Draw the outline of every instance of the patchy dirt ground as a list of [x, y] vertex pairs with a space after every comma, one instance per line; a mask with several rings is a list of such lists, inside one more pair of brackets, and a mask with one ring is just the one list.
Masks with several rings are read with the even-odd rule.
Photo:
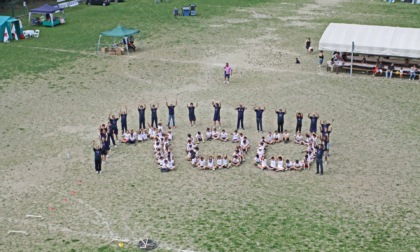
[[[325, 26], [312, 21], [342, 1], [322, 0], [295, 10], [298, 16], [281, 15], [289, 6], [281, 3], [231, 12], [229, 16], [199, 21], [209, 29], [192, 33], [183, 42], [173, 45], [174, 37], [164, 37], [158, 41], [145, 41], [140, 51], [124, 57], [95, 56], [71, 63], [71, 68], [65, 68], [43, 75], [20, 78], [0, 94], [3, 121], [0, 127], [2, 137], [0, 162], [2, 174], [1, 193], [0, 234], [6, 234], [10, 230], [25, 230], [30, 236], [15, 234], [0, 238], [0, 248], [4, 251], [68, 251], [72, 249], [86, 251], [106, 245], [114, 238], [136, 240], [149, 237], [159, 241], [161, 250], [229, 251], [264, 250], [418, 250], [419, 205], [418, 146], [419, 83], [359, 75], [351, 77], [343, 73], [336, 75], [317, 65], [317, 55], [306, 55], [303, 45], [307, 37], [313, 38], [315, 46]], [[250, 139], [254, 151], [261, 134], [256, 133], [254, 106], [268, 106], [264, 116], [264, 127], [266, 131], [276, 129], [275, 108], [287, 108], [285, 129], [293, 130], [295, 125], [294, 112], [318, 111], [322, 120], [335, 118], [331, 142], [331, 159], [325, 167], [325, 177], [315, 176], [314, 171], [280, 173], [261, 172], [253, 167], [250, 154], [245, 164], [238, 168], [212, 172], [197, 171], [183, 160], [185, 136], [212, 125], [212, 100], [222, 101], [222, 127], [231, 133], [236, 127], [235, 107], [241, 102], [250, 108], [245, 115], [245, 133]], [[136, 105], [160, 103], [159, 119], [166, 123], [167, 113], [164, 102], [178, 100], [173, 146], [178, 170], [167, 174], [160, 173], [153, 161], [151, 143], [114, 147], [100, 177], [94, 173], [90, 142], [97, 137], [97, 126], [106, 121], [108, 113], [116, 114], [121, 107], [129, 107], [128, 128], [138, 128]], [[292, 144], [274, 146], [271, 151], [288, 156], [299, 155], [300, 149]], [[186, 103], [198, 103], [197, 114], [198, 128], [189, 127]], [[222, 84], [222, 66], [229, 61], [234, 71], [231, 84]], [[229, 147], [213, 143], [200, 146], [205, 153], [229, 152]], [[25, 218], [25, 214], [42, 215], [45, 220]], [[309, 120], [305, 117], [304, 128], [309, 130]], [[293, 64], [296, 56], [302, 61], [300, 65]], [[304, 237], [304, 246], [297, 237]]]

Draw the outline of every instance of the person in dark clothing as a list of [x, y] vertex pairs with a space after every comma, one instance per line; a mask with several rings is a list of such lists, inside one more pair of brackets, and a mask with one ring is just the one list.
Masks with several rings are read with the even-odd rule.
[[216, 126], [217, 121], [219, 124], [219, 130], [221, 127], [221, 122], [220, 115], [221, 103], [220, 101], [216, 103], [213, 101], [212, 100], [212, 104], [214, 108], [214, 115], [213, 120], [215, 128]]
[[238, 105], [240, 106], [234, 109], [236, 109], [238, 113], [237, 126], [236, 130], [238, 130], [241, 125], [242, 130], [244, 130], [243, 122], [244, 118], [244, 112], [247, 108], [241, 104]]
[[323, 145], [321, 144], [319, 144], [316, 148], [315, 146], [316, 152], [316, 174], [317, 174], [323, 175], [323, 161], [322, 159], [324, 154], [324, 150], [325, 150]]
[[121, 111], [120, 109], [121, 124], [122, 134], [127, 131], [127, 114], [128, 110], [126, 106], [125, 111]]
[[198, 103], [194, 106], [193, 102], [188, 105], [187, 103], [187, 107], [189, 112], [189, 116], [190, 126], [193, 126], [193, 124], [195, 128], [196, 125], [196, 119], [195, 112], [195, 108], [198, 107]]
[[309, 48], [311, 48], [311, 40], [309, 37], [306, 41], [305, 46], [307, 53], [309, 53]]
[[[112, 114], [112, 117], [110, 113], [108, 117], [110, 124], [111, 122], [111, 134], [115, 135], [116, 140], [118, 141], [118, 130], [117, 123], [120, 117], [120, 113], [117, 119], [114, 114], [113, 116]], [[115, 143], [114, 144], [115, 146]]]
[[116, 147], [116, 145], [114, 137], [113, 130], [111, 122], [108, 122], [107, 132], [108, 138], [107, 137], [109, 143], [111, 139], [112, 142], [114, 147]]
[[317, 121], [319, 117], [319, 114], [316, 112], [311, 112], [313, 113], [309, 113], [308, 116], [310, 119], [311, 120], [310, 127], [309, 131], [312, 133], [316, 133], [317, 131]]
[[159, 107], [159, 105], [158, 103], [156, 107], [153, 103], [153, 105], [151, 105], [151, 118], [152, 124], [151, 122], [152, 128], [155, 122], [155, 126], [157, 129], [158, 125], [158, 122], [157, 111]]
[[168, 104], [167, 100], [166, 103], [166, 107], [167, 105], [169, 114], [168, 116], [168, 127], [170, 126], [170, 122], [172, 118], [173, 127], [176, 128], [175, 121], [175, 110], [174, 110], [177, 104], [177, 99], [175, 105], [171, 103], [172, 104]]
[[92, 146], [94, 154], [94, 158], [95, 168], [96, 173], [99, 174], [101, 171], [102, 160], [101, 157], [102, 153], [102, 149], [100, 145], [96, 145], [95, 147], [95, 140], [92, 141]]
[[139, 104], [138, 108], [139, 116], [139, 129], [145, 129], [145, 115], [146, 105]]
[[304, 113], [298, 112], [296, 114], [297, 124], [296, 122], [296, 127], [295, 131], [297, 132], [301, 132], [302, 130], [303, 114]]
[[280, 133], [283, 133], [284, 117], [284, 116], [287, 112], [285, 108], [284, 111], [281, 109], [275, 111], [277, 115], [277, 121], [278, 127], [277, 131]]
[[262, 119], [263, 112], [264, 112], [266, 107], [262, 108], [259, 105], [258, 107], [254, 107], [254, 111], [256, 112], [257, 131], [257, 132], [261, 132], [261, 133], [263, 132]]

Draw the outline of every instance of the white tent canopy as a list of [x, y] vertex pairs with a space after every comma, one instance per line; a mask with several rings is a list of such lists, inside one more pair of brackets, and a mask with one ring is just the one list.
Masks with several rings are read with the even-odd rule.
[[330, 23], [324, 32], [319, 42], [319, 50], [333, 51], [348, 52], [352, 52], [352, 42], [354, 42], [354, 53], [358, 53], [385, 56], [394, 56], [412, 58], [420, 58], [420, 29], [414, 28], [406, 28], [383, 26], [360, 25], [352, 24], [346, 24]]

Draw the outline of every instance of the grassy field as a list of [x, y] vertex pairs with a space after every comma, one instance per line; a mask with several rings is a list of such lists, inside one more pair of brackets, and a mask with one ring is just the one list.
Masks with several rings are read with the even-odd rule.
[[[128, 0], [108, 7], [81, 5], [66, 11], [67, 24], [53, 28], [41, 28], [41, 38], [0, 44], [0, 104], [3, 121], [0, 126], [1, 142], [0, 168], [2, 176], [0, 187], [0, 251], [138, 251], [134, 244], [126, 244], [123, 249], [110, 242], [114, 237], [136, 242], [141, 238], [151, 238], [159, 243], [158, 251], [414, 251], [420, 249], [419, 188], [419, 81], [377, 78], [363, 75], [332, 74], [317, 66], [317, 54], [306, 55], [304, 45], [306, 38], [311, 37], [315, 49], [325, 27], [331, 22], [370, 24], [420, 28], [419, 16], [420, 6], [402, 3], [388, 4], [382, 1], [306, 0], [262, 1], [196, 0], [198, 16], [173, 18], [171, 9], [191, 3], [183, 0], [154, 5], [153, 1]], [[334, 131], [331, 136], [331, 159], [325, 167], [324, 176], [316, 176], [313, 171], [278, 173], [257, 170], [250, 162], [261, 134], [256, 132], [254, 112], [250, 109], [245, 113], [245, 134], [250, 138], [252, 150], [244, 164], [238, 168], [218, 171], [197, 171], [184, 160], [185, 136], [212, 125], [212, 99], [222, 101], [222, 126], [230, 133], [236, 128], [235, 107], [241, 102], [249, 107], [267, 105], [263, 124], [267, 131], [276, 129], [275, 108], [287, 108], [285, 129], [295, 130], [294, 111], [319, 111], [321, 120], [335, 118]], [[164, 106], [166, 99], [179, 102], [176, 112], [177, 127], [174, 131], [173, 147], [178, 171], [161, 174], [154, 162], [151, 143], [114, 147], [100, 177], [94, 172], [91, 142], [96, 137], [98, 125], [106, 121], [108, 113], [117, 113], [120, 108], [127, 106], [129, 111], [128, 128], [137, 128], [137, 104], [160, 103], [159, 119], [166, 123], [167, 110]], [[98, 34], [117, 25], [139, 28], [141, 32], [140, 50], [128, 56], [105, 56], [95, 52]], [[268, 155], [283, 155], [291, 158], [300, 157], [302, 148], [293, 144], [279, 144], [269, 148]], [[201, 154], [231, 153], [234, 144], [210, 143], [200, 144]], [[189, 127], [186, 103], [197, 102], [197, 128]], [[222, 67], [226, 61], [235, 71], [230, 85], [222, 85]], [[11, 230], [27, 231], [29, 236], [17, 234], [5, 235]], [[25, 214], [42, 215], [45, 219], [25, 219]], [[309, 120], [304, 118], [304, 129], [309, 129]], [[302, 61], [300, 65], [293, 64], [296, 56]]]

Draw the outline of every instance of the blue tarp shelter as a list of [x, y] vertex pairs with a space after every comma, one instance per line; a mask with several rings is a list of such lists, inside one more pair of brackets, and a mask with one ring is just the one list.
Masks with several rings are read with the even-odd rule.
[[64, 9], [57, 6], [53, 6], [46, 4], [43, 5], [37, 8], [33, 9], [30, 10], [28, 18], [28, 22], [31, 23], [31, 15], [34, 14], [42, 14], [47, 15], [47, 13], [50, 17], [50, 21], [46, 20], [46, 22], [44, 21], [45, 23], [42, 24], [45, 26], [50, 26], [54, 27], [55, 25], [60, 24], [60, 20], [58, 19], [54, 19], [54, 14], [57, 13], [61, 12], [63, 15], [64, 17]]

